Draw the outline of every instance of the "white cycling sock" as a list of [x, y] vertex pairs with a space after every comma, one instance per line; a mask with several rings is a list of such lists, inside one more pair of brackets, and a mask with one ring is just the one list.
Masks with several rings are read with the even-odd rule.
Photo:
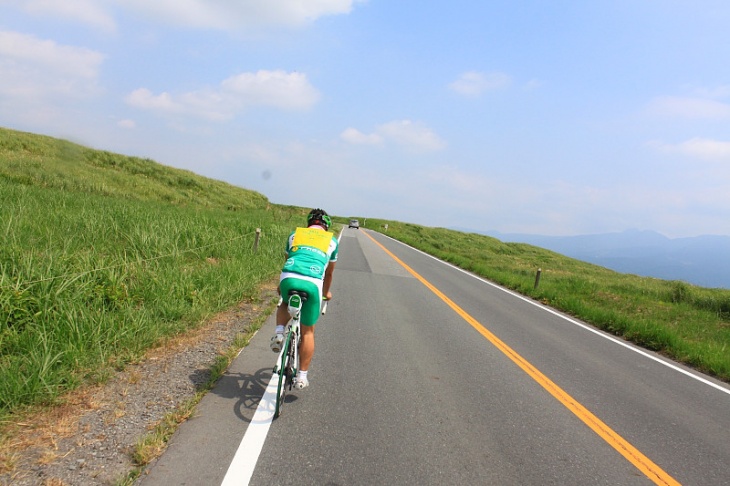
[[298, 372], [298, 378], [300, 378], [307, 379], [307, 375], [308, 371], [300, 370]]
[[285, 329], [285, 326], [281, 325], [277, 325], [276, 327], [275, 334], [283, 334]]

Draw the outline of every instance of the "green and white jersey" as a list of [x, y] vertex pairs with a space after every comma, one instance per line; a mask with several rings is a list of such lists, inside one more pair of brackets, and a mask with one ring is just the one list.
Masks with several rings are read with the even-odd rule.
[[310, 227], [308, 228], [297, 228], [288, 239], [286, 252], [288, 257], [282, 270], [283, 274], [293, 274], [319, 280], [323, 280], [326, 267], [331, 262], [337, 262], [339, 242], [333, 233], [326, 231], [319, 227]]

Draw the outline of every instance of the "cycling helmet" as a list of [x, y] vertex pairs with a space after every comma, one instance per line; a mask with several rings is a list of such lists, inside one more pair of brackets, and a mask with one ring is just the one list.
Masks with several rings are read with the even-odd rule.
[[330, 217], [323, 209], [316, 208], [311, 211], [308, 215], [307, 220], [307, 226], [318, 225], [323, 226], [326, 231], [331, 227], [332, 222]]

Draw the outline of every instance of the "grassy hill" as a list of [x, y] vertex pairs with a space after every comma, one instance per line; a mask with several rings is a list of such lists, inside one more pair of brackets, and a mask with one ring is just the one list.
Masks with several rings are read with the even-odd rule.
[[[0, 372], [0, 420], [4, 414], [29, 404], [50, 403], [64, 392], [85, 383], [103, 381], [112, 370], [140, 357], [151, 345], [196, 326], [215, 313], [258, 295], [258, 285], [277, 276], [281, 263], [281, 245], [291, 229], [304, 220], [306, 209], [273, 205], [261, 194], [142, 159], [94, 150], [53, 138], [0, 129]], [[256, 228], [262, 229], [258, 251], [254, 247]]]
[[[112, 370], [140, 357], [148, 348], [174, 334], [183, 333], [219, 311], [256, 296], [259, 285], [276, 277], [281, 265], [281, 243], [292, 228], [302, 222], [308, 209], [271, 204], [264, 195], [146, 160], [92, 149], [49, 137], [0, 129], [0, 417], [31, 404], [52, 403], [60, 394], [82, 384], [103, 381]], [[386, 220], [360, 219], [364, 226], [381, 231], [387, 222], [387, 234], [473, 272], [725, 380], [730, 380], [730, 292], [617, 273], [526, 244], [507, 244], [491, 237]], [[263, 231], [257, 252], [253, 248], [256, 227]], [[539, 287], [535, 285], [536, 269], [542, 269]]]
[[59, 139], [0, 128], [0, 177], [6, 181], [31, 186], [100, 195], [129, 200], [164, 203], [180, 206], [202, 207], [212, 209], [237, 210], [266, 208], [268, 200], [261, 194], [197, 175], [191, 172], [165, 166], [148, 159], [123, 156], [105, 151], [91, 149]]

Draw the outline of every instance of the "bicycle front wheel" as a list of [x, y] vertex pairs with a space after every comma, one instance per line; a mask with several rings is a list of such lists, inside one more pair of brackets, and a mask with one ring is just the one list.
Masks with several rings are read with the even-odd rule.
[[277, 387], [275, 410], [274, 417], [278, 417], [281, 413], [286, 392], [287, 382], [290, 381], [289, 375], [291, 366], [290, 361], [290, 352], [292, 336], [292, 332], [288, 332], [283, 344], [283, 348], [280, 354], [281, 359], [279, 363], [278, 370], [279, 379]]

